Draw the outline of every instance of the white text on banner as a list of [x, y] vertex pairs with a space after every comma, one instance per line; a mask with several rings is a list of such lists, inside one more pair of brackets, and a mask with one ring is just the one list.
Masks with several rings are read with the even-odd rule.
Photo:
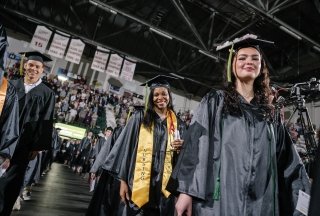
[[133, 80], [134, 70], [135, 72], [136, 63], [134, 62], [130, 62], [132, 61], [125, 60], [123, 66], [120, 76], [122, 78], [126, 80], [131, 81]]
[[109, 53], [109, 50], [102, 47], [98, 46], [96, 51], [95, 54], [94, 58], [91, 65], [91, 69], [96, 70], [100, 72], [105, 72], [105, 69], [107, 61], [109, 56], [108, 51]]
[[85, 42], [84, 44], [80, 39], [71, 39], [71, 41], [65, 58], [67, 61], [75, 63], [75, 64], [79, 64], [81, 59], [82, 54], [85, 46]]
[[63, 58], [64, 54], [70, 38], [69, 36], [63, 33], [59, 32], [56, 32], [54, 36], [49, 49], [48, 54], [55, 57], [59, 58]]
[[119, 76], [120, 71], [123, 60], [124, 59], [117, 54], [111, 54], [109, 62], [107, 67], [106, 72], [111, 75], [117, 77]]
[[30, 43], [30, 47], [35, 50], [37, 50], [43, 53], [44, 51], [45, 53], [46, 48], [52, 33], [53, 32], [44, 26], [38, 25], [36, 29], [32, 39]]

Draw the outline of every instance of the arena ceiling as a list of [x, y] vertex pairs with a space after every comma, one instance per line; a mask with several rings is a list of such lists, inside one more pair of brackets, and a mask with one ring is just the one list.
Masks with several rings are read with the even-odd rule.
[[216, 52], [216, 46], [223, 42], [248, 33], [255, 34], [264, 39], [274, 41], [276, 46], [265, 51], [271, 75], [272, 81], [280, 85], [305, 81], [312, 77], [320, 78], [320, 0], [195, 0], [53, 0], [0, 0], [0, 18], [6, 28], [29, 36], [31, 40], [37, 24], [42, 24], [55, 30], [60, 30], [82, 39], [87, 43], [85, 54], [89, 59], [93, 57], [97, 45], [103, 46], [112, 50], [117, 53], [131, 57], [138, 61], [135, 73], [147, 79], [158, 74], [169, 74], [179, 77], [183, 77], [173, 84], [175, 88], [179, 89], [188, 97], [201, 97], [213, 87], [221, 87], [222, 77], [226, 56]]

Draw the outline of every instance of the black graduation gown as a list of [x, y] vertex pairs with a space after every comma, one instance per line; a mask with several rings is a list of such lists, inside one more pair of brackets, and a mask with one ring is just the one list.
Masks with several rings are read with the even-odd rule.
[[[140, 209], [132, 203], [129, 203], [130, 208], [128, 208], [124, 211], [126, 215], [138, 215], [141, 209], [143, 210], [145, 214], [162, 215], [162, 216], [174, 214], [174, 197], [170, 195], [169, 198], [165, 198], [162, 194], [161, 189], [165, 150], [167, 143], [167, 135], [166, 120], [161, 121], [161, 119], [157, 118], [154, 123], [154, 129], [153, 133], [154, 137], [153, 148], [153, 153], [150, 184], [149, 197], [149, 202], [146, 204]], [[135, 166], [135, 161], [137, 153], [137, 149], [140, 126], [142, 123], [143, 115], [143, 111], [138, 110], [131, 117], [116, 142], [109, 155], [103, 168], [111, 172], [119, 179], [125, 180], [128, 184], [130, 191], [132, 191], [133, 183], [133, 178]], [[145, 213], [150, 210], [156, 210], [157, 213]]]
[[308, 216], [319, 216], [320, 214], [319, 202], [320, 198], [320, 139], [318, 142], [318, 148], [316, 154], [315, 162], [315, 166], [314, 170], [315, 176], [312, 183], [311, 194]]
[[30, 151], [50, 150], [51, 146], [51, 143], [53, 127], [53, 116], [55, 101], [55, 96], [54, 92], [45, 85], [46, 84], [41, 83], [26, 94], [25, 93], [24, 83], [23, 78], [17, 80], [13, 80], [12, 84], [16, 87], [19, 101], [20, 127], [20, 132], [19, 143], [17, 148], [24, 146]]
[[[14, 153], [16, 146], [19, 134], [19, 121], [18, 98], [14, 87], [9, 81], [6, 94], [5, 101], [2, 112], [0, 118], [0, 155], [5, 158], [11, 158]], [[7, 180], [6, 178], [7, 174], [4, 174], [4, 176], [0, 177], [0, 213], [4, 205], [4, 200], [5, 198], [4, 193], [6, 186]]]
[[8, 85], [6, 94], [5, 101], [2, 112], [0, 118], [0, 155], [6, 158], [11, 158], [15, 150], [19, 134], [19, 110], [18, 97], [16, 93], [16, 91], [13, 85], [9, 82], [8, 81]]
[[4, 216], [6, 215], [10, 215], [12, 208], [19, 194], [23, 181], [25, 172], [29, 162], [28, 154], [32, 151], [37, 151], [51, 149], [51, 144], [53, 124], [53, 116], [55, 101], [55, 97], [54, 92], [42, 83], [35, 87], [26, 94], [25, 91], [23, 78], [17, 80], [13, 80], [12, 83], [15, 87], [17, 91], [19, 102], [19, 116], [20, 114], [19, 123], [20, 133], [17, 145], [11, 161], [11, 164], [7, 172], [6, 179], [6, 183], [4, 195], [4, 208], [0, 215]]
[[[191, 124], [184, 137], [184, 146], [172, 175], [168, 188], [173, 193], [185, 193], [193, 197], [193, 215], [220, 216], [228, 216], [233, 215], [242, 216], [251, 215], [255, 216], [276, 215], [287, 216], [301, 214], [295, 210], [299, 190], [309, 193], [310, 187], [309, 180], [303, 165], [295, 149], [287, 132], [281, 124], [272, 124], [266, 121], [259, 113], [260, 107], [253, 103], [248, 103], [239, 95], [241, 101], [240, 106], [244, 114], [238, 117], [222, 114], [224, 91], [212, 91], [203, 98], [196, 111]], [[219, 185], [215, 179], [220, 175], [220, 200], [214, 200], [215, 187]]]
[[121, 215], [124, 206], [119, 205], [120, 203], [120, 198], [119, 194], [120, 186], [120, 181], [113, 177], [107, 170], [103, 169], [103, 167], [106, 162], [107, 157], [115, 142], [119, 136], [123, 128], [124, 127], [116, 127], [113, 132], [112, 137], [106, 140], [103, 138], [105, 142], [102, 147], [90, 172], [97, 172], [102, 165], [102, 172], [97, 185], [95, 189], [86, 214], [88, 216], [114, 216]]

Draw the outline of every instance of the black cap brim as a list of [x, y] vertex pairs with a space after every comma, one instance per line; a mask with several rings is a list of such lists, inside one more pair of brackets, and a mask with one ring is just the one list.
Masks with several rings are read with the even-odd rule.
[[275, 42], [266, 40], [258, 39], [256, 35], [248, 34], [236, 39], [232, 41], [228, 41], [224, 43], [221, 45], [217, 46], [216, 50], [219, 51], [228, 51], [232, 46], [233, 44], [233, 50], [239, 50], [240, 48], [253, 47], [263, 48], [270, 47], [274, 46], [274, 43]]
[[168, 82], [172, 82], [174, 80], [178, 79], [178, 78], [170, 76], [164, 75], [157, 75], [157, 76], [150, 79], [144, 83], [139, 86], [147, 86], [151, 88], [160, 87], [165, 87], [170, 88], [170, 83]]
[[20, 54], [25, 56], [28, 60], [32, 60], [41, 62], [42, 63], [52, 61], [52, 59], [47, 56], [46, 55], [41, 53], [37, 51], [33, 51], [29, 52], [21, 52]]

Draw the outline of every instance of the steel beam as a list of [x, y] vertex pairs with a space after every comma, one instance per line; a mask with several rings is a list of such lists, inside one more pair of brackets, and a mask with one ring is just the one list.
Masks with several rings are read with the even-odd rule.
[[181, 0], [171, 0], [173, 3], [175, 7], [178, 11], [193, 33], [194, 35], [197, 39], [201, 45], [202, 47], [202, 49], [204, 49], [208, 51], [208, 49], [205, 45], [201, 37], [196, 28], [192, 22], [185, 9], [183, 5], [180, 1]]
[[176, 40], [181, 42], [187, 45], [197, 49], [202, 50], [202, 47], [200, 47], [197, 45], [178, 36], [165, 30], [161, 29], [160, 29], [156, 26], [152, 25], [152, 24], [145, 21], [137, 17], [119, 9], [107, 4], [101, 2], [96, 0], [89, 0], [90, 3], [105, 10], [112, 10], [130, 19], [149, 27], [150, 28], [157, 30], [175, 39]]
[[151, 30], [150, 32], [151, 36], [155, 42], [161, 52], [169, 66], [171, 68], [172, 72], [175, 72], [175, 69], [173, 65], [169, 59], [166, 53], [159, 42], [157, 38], [155, 37], [153, 32]]
[[257, 7], [253, 4], [246, 0], [237, 0], [244, 3], [248, 6], [257, 11], [263, 15], [269, 18], [275, 22], [275, 24], [282, 26], [288, 29], [310, 43], [315, 46], [320, 47], [320, 44], [306, 35], [290, 26], [286, 23], [279, 19], [273, 15], [269, 13], [264, 11]]
[[140, 58], [131, 54], [125, 52], [113, 47], [94, 41], [93, 40], [89, 38], [70, 31], [69, 30], [44, 21], [26, 14], [22, 13], [18, 11], [7, 8], [6, 8], [0, 7], [7, 12], [27, 18], [29, 20], [34, 22], [38, 24], [42, 24], [47, 26], [58, 30], [74, 36], [82, 40], [86, 43], [90, 44], [94, 46], [100, 46], [114, 51], [120, 54], [131, 57], [135, 60], [139, 62], [141, 62], [156, 68], [160, 69], [165, 72], [171, 72], [171, 70], [161, 66], [154, 63]]

